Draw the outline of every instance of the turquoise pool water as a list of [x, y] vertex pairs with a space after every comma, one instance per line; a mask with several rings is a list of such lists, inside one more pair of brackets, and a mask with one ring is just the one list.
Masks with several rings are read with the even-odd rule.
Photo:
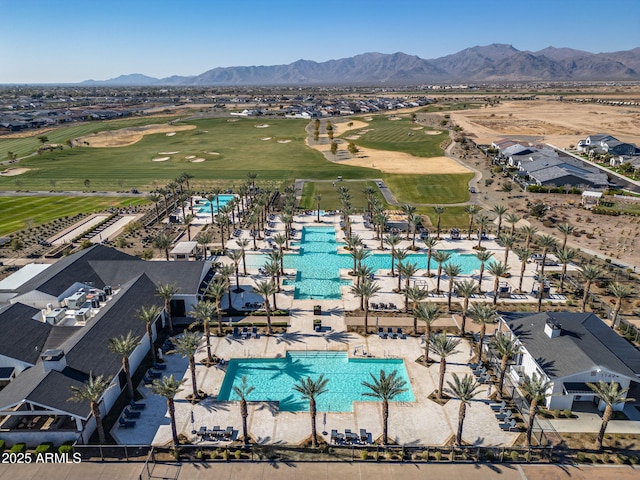
[[[284, 268], [296, 269], [294, 298], [299, 299], [315, 298], [320, 299], [337, 299], [341, 298], [340, 286], [352, 284], [350, 280], [341, 280], [339, 276], [339, 269], [353, 269], [353, 258], [348, 254], [338, 254], [335, 231], [333, 227], [303, 227], [299, 254], [284, 254]], [[460, 254], [451, 250], [452, 255], [450, 262], [459, 264], [462, 268], [462, 274], [468, 275], [480, 268], [480, 263], [473, 254]], [[391, 254], [373, 254], [363, 262], [375, 271], [391, 268]], [[406, 261], [416, 263], [419, 269], [427, 269], [427, 255], [424, 253], [410, 254]], [[263, 255], [247, 255], [247, 265], [252, 268], [257, 268], [263, 265], [267, 257]], [[431, 269], [437, 269], [437, 264], [432, 258]]]
[[236, 196], [232, 194], [220, 194], [222, 195], [217, 195], [217, 199], [214, 199], [212, 203], [204, 199], [204, 202], [198, 204], [198, 213], [204, 213], [211, 214], [212, 210], [215, 215], [217, 212], [217, 206], [218, 200], [221, 208], [225, 205]]
[[362, 395], [370, 390], [362, 385], [362, 381], [371, 381], [370, 372], [377, 378], [381, 369], [389, 374], [394, 370], [406, 383], [407, 391], [396, 397], [394, 401], [412, 403], [415, 399], [403, 359], [363, 358], [348, 358], [347, 352], [307, 351], [309, 352], [288, 352], [285, 358], [259, 359], [230, 359], [229, 364], [218, 396], [219, 400], [239, 400], [232, 387], [241, 385], [242, 376], [246, 376], [248, 385], [255, 388], [247, 398], [251, 401], [278, 401], [280, 411], [304, 411], [310, 409], [308, 405], [292, 387], [302, 378], [309, 376], [315, 379], [322, 373], [328, 379], [327, 392], [317, 397], [317, 411], [352, 412], [354, 401], [377, 401], [373, 398]]

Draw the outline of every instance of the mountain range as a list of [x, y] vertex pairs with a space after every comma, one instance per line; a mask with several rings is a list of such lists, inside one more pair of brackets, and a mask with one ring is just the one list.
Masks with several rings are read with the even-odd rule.
[[285, 85], [289, 86], [310, 85], [404, 85], [434, 83], [467, 82], [471, 83], [533, 81], [627, 81], [640, 80], [640, 47], [632, 50], [597, 54], [574, 49], [549, 47], [536, 52], [521, 51], [508, 44], [494, 44], [464, 49], [457, 53], [429, 60], [399, 52], [391, 54], [367, 53], [347, 58], [322, 62], [299, 60], [287, 65], [257, 66], [217, 67], [195, 76], [173, 76], [159, 79], [139, 74], [124, 75], [104, 81], [88, 80], [80, 84], [87, 86], [218, 86]]

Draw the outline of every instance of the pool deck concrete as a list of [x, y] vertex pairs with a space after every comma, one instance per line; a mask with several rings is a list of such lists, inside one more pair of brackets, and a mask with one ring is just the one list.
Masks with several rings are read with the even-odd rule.
[[[227, 337], [211, 337], [212, 351], [218, 358], [272, 358], [285, 356], [288, 350], [337, 350], [359, 355], [364, 351], [375, 357], [403, 358], [417, 402], [392, 403], [390, 408], [389, 433], [391, 440], [400, 444], [440, 445], [450, 441], [457, 427], [459, 401], [453, 399], [441, 406], [426, 398], [437, 388], [439, 363], [434, 363], [427, 368], [414, 361], [423, 354], [420, 338], [382, 339], [375, 334], [365, 337], [347, 330], [344, 312], [358, 309], [359, 299], [351, 295], [349, 286], [342, 286], [342, 299], [294, 299], [294, 285], [285, 285], [277, 296], [277, 307], [291, 309], [290, 324], [286, 333], [250, 339]], [[203, 347], [196, 357], [198, 387], [210, 396], [195, 406], [185, 400], [192, 390], [187, 360], [173, 355], [167, 356], [168, 372], [186, 380], [184, 389], [176, 398], [176, 415], [178, 430], [194, 441], [198, 441], [195, 433], [202, 425], [208, 428], [234, 426], [234, 440], [242, 435], [239, 403], [216, 400], [225, 374], [224, 367], [217, 366], [206, 368], [201, 362], [206, 355]], [[253, 440], [259, 443], [298, 444], [310, 436], [310, 418], [308, 412], [280, 412], [277, 403], [257, 402], [249, 405], [248, 427]], [[140, 386], [148, 406], [135, 429], [114, 428], [112, 434], [121, 443], [149, 443], [164, 445], [171, 441], [170, 429], [165, 400], [150, 393], [145, 386]], [[468, 410], [464, 426], [463, 440], [469, 444], [506, 446], [514, 443], [519, 433], [502, 431], [487, 402], [487, 387], [483, 386]], [[376, 402], [355, 402], [352, 412], [327, 412], [324, 425], [324, 411], [318, 414], [318, 431], [323, 432], [366, 429], [374, 440], [382, 435], [381, 406]], [[262, 298], [251, 290], [256, 282], [267, 279], [256, 269], [249, 268], [247, 276], [240, 276], [241, 293], [231, 295], [234, 307], [241, 309], [246, 302], [262, 302]], [[389, 271], [381, 270], [374, 276], [382, 291], [371, 301], [394, 304], [401, 310], [404, 302], [402, 295], [394, 292], [398, 280], [389, 275]], [[472, 372], [468, 365], [471, 347], [463, 338], [457, 352], [448, 358], [445, 385], [455, 371], [459, 376]], [[366, 227], [362, 217], [354, 216], [352, 223], [353, 233], [358, 234], [375, 254], [379, 245], [372, 230]], [[455, 250], [461, 253], [473, 253], [477, 240], [448, 240], [443, 238], [437, 248]], [[318, 226], [315, 215], [297, 215], [294, 224], [298, 239], [303, 226]], [[507, 280], [513, 289], [518, 286], [520, 263], [513, 252], [509, 257], [509, 264], [515, 275]], [[322, 225], [335, 227], [338, 241], [344, 240], [344, 234], [339, 227], [340, 216], [322, 216]], [[534, 284], [535, 263], [528, 263], [522, 290], [530, 292]], [[421, 269], [411, 280], [435, 290], [435, 278], [425, 277]], [[483, 245], [494, 253], [497, 259], [504, 260], [504, 250], [491, 239], [483, 241]], [[258, 253], [268, 253], [272, 248], [269, 237], [257, 241]], [[500, 299], [499, 302], [534, 302], [536, 298], [524, 294], [522, 298]], [[485, 291], [493, 291], [493, 278], [486, 272], [482, 286]], [[321, 317], [324, 328], [322, 333], [315, 332], [313, 321]], [[277, 217], [272, 232], [284, 232], [284, 227]], [[454, 324], [457, 318], [449, 316], [437, 321], [443, 324]], [[489, 302], [493, 300], [490, 293], [471, 300]], [[314, 316], [313, 309], [317, 305], [322, 306], [322, 317]], [[374, 330], [376, 313], [371, 311], [369, 325]], [[398, 247], [405, 248], [412, 243], [405, 238]], [[245, 230], [241, 235], [251, 240], [250, 250], [254, 241]], [[416, 238], [416, 245], [426, 254], [421, 241]], [[448, 288], [446, 276], [442, 281], [441, 289]], [[437, 296], [429, 298], [442, 302], [447, 297]], [[218, 261], [229, 263], [228, 257], [219, 257]], [[345, 269], [340, 275], [346, 279], [350, 277]], [[564, 297], [556, 296], [552, 301], [562, 302]], [[223, 308], [227, 306], [227, 295], [222, 300]], [[380, 317], [387, 323], [391, 317]], [[471, 277], [478, 280], [476, 271]]]

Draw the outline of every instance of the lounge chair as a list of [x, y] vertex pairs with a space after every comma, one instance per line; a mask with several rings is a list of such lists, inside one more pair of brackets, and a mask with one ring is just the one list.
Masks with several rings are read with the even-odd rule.
[[259, 338], [258, 330], [257, 327], [254, 326], [253, 328], [252, 326], [251, 337], [256, 339]]
[[383, 327], [379, 327], [378, 330], [378, 334], [380, 338], [385, 339], [387, 338], [387, 334], [384, 331]]
[[502, 421], [507, 421], [511, 418], [513, 414], [511, 410], [509, 410], [511, 409], [507, 410], [503, 413], [499, 413], [495, 415], [497, 420]]
[[506, 403], [507, 402], [503, 401], [499, 404], [494, 404], [490, 405], [490, 407], [493, 411], [498, 412], [502, 410], [506, 407]]
[[140, 418], [141, 414], [141, 412], [139, 411], [134, 411], [130, 410], [127, 408], [125, 408], [124, 411], [125, 418], [130, 419], [135, 419]]
[[136, 422], [131, 420], [126, 420], [121, 417], [119, 419], [119, 426], [123, 428], [132, 428], [136, 426]]
[[233, 334], [231, 335], [235, 338], [238, 338], [240, 336], [239, 329], [237, 326], [234, 326], [233, 329]]
[[337, 443], [338, 441], [338, 433], [336, 429], [332, 429], [331, 432], [330, 439], [331, 443]]
[[130, 408], [133, 410], [143, 410], [146, 408], [146, 404], [142, 403], [137, 403], [132, 400], [131, 400], [129, 404]]
[[368, 432], [365, 430], [367, 429], [360, 429], [360, 441], [363, 443], [368, 443]]
[[161, 378], [162, 375], [161, 372], [157, 372], [150, 369], [147, 373], [148, 376], [153, 379], [160, 378]]
[[511, 419], [507, 422], [499, 424], [500, 428], [505, 431], [517, 431], [518, 429], [515, 419]]
[[397, 339], [397, 334], [394, 332], [392, 327], [388, 327], [387, 330], [387, 334], [390, 338], [394, 339]]
[[197, 432], [196, 431], [196, 435], [202, 439], [204, 439], [207, 435], [207, 430], [206, 426], [201, 426]]
[[154, 363], [153, 368], [157, 370], [163, 371], [167, 369], [167, 364], [163, 363]]
[[223, 434], [226, 439], [231, 439], [233, 436], [233, 430], [234, 432], [233, 426], [227, 426], [227, 427]]
[[242, 333], [241, 336], [242, 339], [246, 339], [249, 338], [249, 332], [248, 327], [243, 327]]
[[154, 383], [153, 382], [153, 379], [151, 378], [145, 374], [145, 376], [143, 378], [143, 382], [145, 385]]
[[403, 331], [401, 327], [398, 327], [396, 333], [398, 337], [398, 338], [402, 339], [406, 339], [406, 336]]

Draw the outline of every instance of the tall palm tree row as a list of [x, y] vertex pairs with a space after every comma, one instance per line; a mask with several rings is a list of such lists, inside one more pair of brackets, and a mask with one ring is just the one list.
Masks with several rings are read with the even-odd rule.
[[504, 215], [507, 211], [508, 210], [506, 206], [500, 204], [496, 204], [491, 210], [491, 212], [495, 213], [497, 216], [498, 221], [496, 237], [500, 237], [501, 233], [502, 221]]
[[460, 401], [458, 420], [458, 425], [456, 435], [456, 443], [458, 446], [462, 445], [462, 439], [463, 425], [466, 415], [466, 409], [471, 403], [472, 398], [477, 394], [481, 387], [481, 385], [476, 381], [472, 375], [468, 374], [461, 378], [456, 373], [452, 373], [453, 382], [449, 381], [447, 383], [448, 386], [447, 393], [457, 397]]
[[275, 285], [271, 282], [263, 281], [259, 281], [254, 288], [254, 289], [259, 295], [263, 297], [267, 318], [267, 327], [268, 335], [272, 335], [271, 312], [271, 308], [269, 300], [269, 297], [275, 293], [276, 289]]
[[440, 283], [443, 266], [450, 259], [452, 254], [450, 252], [438, 250], [434, 252], [433, 257], [438, 265], [436, 285], [436, 292], [440, 294]]
[[533, 428], [535, 417], [538, 412], [538, 404], [544, 402], [549, 394], [551, 383], [543, 377], [534, 373], [530, 376], [524, 373], [520, 386], [529, 399], [530, 403], [529, 414], [529, 419], [526, 432], [525, 445], [527, 447], [531, 446], [531, 441]]
[[605, 382], [601, 380], [596, 384], [590, 383], [586, 384], [605, 405], [605, 409], [603, 414], [601, 426], [596, 441], [596, 449], [601, 451], [604, 436], [609, 422], [613, 415], [613, 409], [615, 405], [623, 404], [626, 402], [635, 401], [635, 398], [625, 397], [630, 388], [620, 388], [620, 384], [616, 382]]
[[527, 263], [533, 254], [534, 253], [532, 249], [524, 247], [521, 248], [517, 247], [514, 249], [521, 263], [519, 280], [518, 289], [519, 292], [522, 292], [523, 281], [524, 275], [526, 268]]
[[327, 384], [329, 379], [324, 377], [324, 375], [320, 375], [317, 379], [313, 379], [309, 376], [300, 379], [293, 387], [305, 400], [309, 401], [309, 408], [311, 420], [311, 435], [312, 447], [317, 448], [318, 446], [316, 423], [317, 408], [316, 401], [318, 396], [328, 391]]
[[462, 272], [462, 268], [459, 264], [451, 263], [447, 263], [444, 269], [445, 273], [448, 277], [449, 281], [448, 290], [448, 311], [451, 312], [452, 297], [455, 278]]
[[480, 263], [478, 286], [479, 293], [482, 294], [482, 281], [486, 263], [492, 258], [494, 253], [487, 250], [483, 250], [485, 251], [480, 251], [474, 254]]
[[[219, 303], [219, 299], [218, 302], [202, 301], [198, 302], [193, 310], [188, 313], [197, 320], [188, 328], [192, 328], [201, 325], [203, 326], [203, 333], [205, 340], [207, 355], [207, 363], [211, 365], [214, 361], [211, 350], [210, 335], [210, 323], [214, 315], [218, 309], [217, 303]], [[216, 290], [221, 287], [224, 288], [222, 284], [217, 282], [213, 282], [207, 292], [212, 296], [212, 290]], [[214, 292], [217, 294], [223, 294], [224, 289], [222, 292]]]
[[389, 407], [389, 402], [399, 395], [407, 391], [406, 385], [406, 381], [397, 376], [397, 371], [395, 370], [388, 374], [381, 369], [377, 378], [370, 372], [371, 382], [363, 381], [361, 384], [371, 390], [362, 394], [382, 401], [383, 436], [381, 441], [385, 446], [388, 442], [388, 429]]
[[243, 426], [243, 443], [246, 447], [249, 443], [249, 438], [247, 421], [248, 415], [248, 410], [247, 399], [250, 394], [255, 390], [255, 387], [248, 384], [246, 376], [242, 376], [241, 382], [239, 386], [233, 386], [233, 390], [240, 400], [240, 405], [242, 422]]
[[596, 265], [587, 264], [579, 269], [580, 275], [585, 282], [584, 288], [584, 292], [581, 307], [581, 312], [585, 312], [586, 306], [589, 296], [592, 283], [599, 278], [603, 274], [603, 270]]
[[153, 324], [160, 314], [162, 310], [159, 306], [152, 305], [150, 306], [142, 306], [137, 310], [136, 315], [137, 318], [145, 323], [146, 329], [146, 333], [148, 338], [150, 349], [151, 358], [154, 365], [157, 361], [157, 359], [153, 341]]
[[461, 282], [456, 282], [456, 288], [458, 296], [463, 298], [462, 314], [461, 325], [461, 334], [465, 336], [466, 330], [466, 321], [468, 310], [469, 305], [469, 301], [471, 297], [479, 292], [479, 288], [477, 284], [472, 279], [468, 279]]
[[475, 216], [481, 209], [479, 206], [472, 204], [464, 206], [464, 210], [467, 214], [469, 218], [468, 233], [467, 240], [471, 240], [471, 234], [475, 217]]
[[394, 263], [395, 259], [395, 254], [396, 246], [400, 243], [401, 239], [397, 235], [391, 234], [384, 237], [384, 242], [391, 247], [391, 277], [395, 277]]
[[169, 376], [164, 376], [160, 379], [155, 379], [149, 389], [155, 394], [166, 398], [168, 411], [170, 419], [170, 423], [172, 434], [172, 443], [174, 451], [177, 451], [179, 446], [175, 414], [175, 406], [174, 399], [177, 394], [183, 390], [182, 386], [186, 381], [186, 379], [179, 380], [175, 379], [173, 373]]
[[515, 337], [509, 334], [502, 332], [497, 332], [492, 341], [492, 345], [498, 354], [501, 360], [499, 377], [498, 382], [497, 396], [498, 400], [502, 400], [502, 394], [505, 376], [509, 360], [513, 358], [521, 352], [519, 343]]
[[480, 364], [482, 362], [482, 358], [484, 338], [486, 334], [486, 326], [488, 325], [497, 323], [497, 319], [496, 310], [494, 306], [488, 303], [476, 303], [469, 309], [469, 313], [475, 323], [480, 324], [480, 330], [478, 346], [478, 360]]
[[[417, 335], [417, 317], [415, 313], [416, 305], [427, 297], [428, 293], [427, 289], [421, 286], [414, 285], [406, 289], [405, 293], [406, 299], [412, 303], [413, 321], [413, 331], [414, 335]], [[408, 304], [405, 306], [405, 310], [409, 313]]]
[[174, 283], [169, 284], [161, 284], [157, 286], [156, 295], [164, 300], [164, 310], [166, 318], [169, 328], [169, 335], [173, 335], [173, 326], [171, 308], [171, 300], [180, 290], [178, 286]]
[[431, 277], [431, 260], [433, 255], [434, 249], [439, 241], [437, 237], [430, 236], [425, 239], [424, 243], [427, 250], [427, 269], [426, 276]]
[[497, 261], [498, 262], [491, 262], [489, 265], [488, 272], [494, 277], [493, 300], [493, 304], [496, 305], [497, 304], [499, 283], [501, 278], [505, 276], [509, 273], [510, 267], [505, 264], [501, 262]]
[[195, 355], [199, 351], [202, 335], [198, 332], [184, 330], [183, 334], [173, 340], [175, 352], [188, 359], [191, 377], [192, 387], [192, 400], [199, 400], [201, 396], [197, 386]]
[[623, 304], [623, 300], [628, 297], [632, 294], [632, 290], [630, 286], [621, 283], [617, 281], [609, 283], [608, 289], [612, 295], [616, 298], [616, 301], [612, 316], [611, 327], [613, 330], [615, 327], [617, 322], [618, 316]]
[[428, 302], [426, 303], [418, 303], [414, 310], [414, 315], [420, 320], [425, 322], [425, 339], [424, 362], [428, 367], [429, 359], [431, 332], [431, 326], [439, 317], [440, 313], [440, 309], [438, 305], [434, 303]]
[[441, 217], [444, 212], [445, 212], [445, 208], [441, 206], [434, 206], [433, 208], [436, 215], [437, 215], [436, 234], [436, 239], [440, 241], [441, 225]]
[[351, 293], [360, 298], [361, 304], [361, 308], [364, 312], [364, 334], [368, 335], [368, 324], [369, 304], [369, 300], [375, 296], [382, 288], [374, 281], [367, 279], [359, 284], [353, 285], [351, 287]]

